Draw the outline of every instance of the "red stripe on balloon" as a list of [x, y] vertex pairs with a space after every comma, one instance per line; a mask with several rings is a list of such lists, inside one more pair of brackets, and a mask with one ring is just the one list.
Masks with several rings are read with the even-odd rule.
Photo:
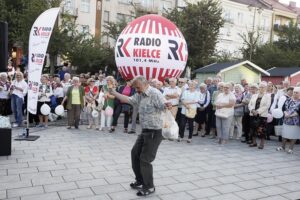
[[150, 74], [150, 67], [146, 67], [146, 79], [149, 80]]
[[174, 75], [174, 77], [176, 77], [177, 79], [179, 72], [179, 70], [177, 69]]
[[150, 20], [149, 24], [150, 22], [149, 28], [149, 32], [151, 35], [152, 31], [152, 21]]
[[139, 67], [139, 73], [142, 77], [143, 75], [143, 67]]
[[135, 33], [138, 33], [140, 25], [141, 24], [137, 24], [137, 27]]
[[127, 69], [129, 73], [128, 75], [128, 79], [133, 79], [133, 74], [131, 69], [130, 66], [127, 66]]
[[183, 50], [183, 43], [182, 41], [178, 50], [181, 62], [182, 60], [183, 62], [182, 48]]
[[157, 69], [158, 68], [154, 67], [152, 73], [152, 78], [155, 78], [156, 76]]
[[144, 21], [144, 23], [141, 31], [143, 32], [141, 33], [145, 33], [145, 32], [147, 25], [147, 21]]
[[173, 68], [171, 71], [170, 77], [174, 77], [174, 74], [175, 70]]
[[137, 67], [135, 66], [133, 66], [134, 77], [135, 76], [137, 76], [138, 75], [137, 71]]

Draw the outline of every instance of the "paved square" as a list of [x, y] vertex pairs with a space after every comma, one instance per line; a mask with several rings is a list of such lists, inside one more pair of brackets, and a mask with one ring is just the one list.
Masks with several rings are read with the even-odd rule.
[[[65, 199], [80, 200], [122, 200], [137, 199], [136, 192], [129, 187], [129, 183], [135, 180], [131, 168], [130, 151], [136, 139], [136, 135], [123, 134], [120, 128], [115, 133], [101, 132], [93, 130], [87, 130], [85, 126], [81, 126], [79, 130], [72, 129], [68, 130], [63, 126], [57, 127], [51, 126], [47, 129], [31, 128], [31, 134], [42, 136], [35, 142], [17, 141], [12, 141], [12, 156], [0, 156], [0, 199], [23, 200], [61, 200]], [[235, 200], [268, 199], [273, 200], [300, 199], [300, 146], [296, 145], [294, 154], [290, 155], [284, 152], [276, 152], [275, 148], [280, 144], [275, 139], [267, 142], [263, 151], [232, 140], [228, 145], [222, 146], [217, 145], [212, 139], [198, 137], [193, 138], [192, 143], [163, 140], [156, 159], [153, 164], [156, 189], [156, 193], [145, 199], [158, 200], [190, 200], [194, 199], [225, 200]], [[14, 137], [23, 130], [15, 129], [13, 133]]]

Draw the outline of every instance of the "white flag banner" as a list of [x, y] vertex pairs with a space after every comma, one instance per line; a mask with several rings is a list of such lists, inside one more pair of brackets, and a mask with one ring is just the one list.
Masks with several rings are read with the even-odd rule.
[[37, 113], [37, 106], [39, 87], [40, 80], [43, 67], [44, 60], [45, 58], [48, 45], [57, 16], [60, 8], [52, 8], [43, 12], [36, 20], [33, 25], [31, 29], [29, 40], [29, 50], [28, 57], [29, 61], [28, 66], [28, 87], [29, 85], [28, 93], [28, 97], [27, 108], [30, 113], [35, 114]]

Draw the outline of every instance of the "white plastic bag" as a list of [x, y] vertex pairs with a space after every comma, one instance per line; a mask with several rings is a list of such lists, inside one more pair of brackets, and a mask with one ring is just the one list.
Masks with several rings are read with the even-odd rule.
[[178, 125], [173, 116], [171, 112], [172, 111], [167, 110], [163, 115], [163, 125], [162, 134], [164, 138], [169, 139], [178, 139], [179, 129]]

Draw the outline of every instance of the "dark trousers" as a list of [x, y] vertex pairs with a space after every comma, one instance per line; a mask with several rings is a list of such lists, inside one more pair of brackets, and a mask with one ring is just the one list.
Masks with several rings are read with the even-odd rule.
[[179, 128], [179, 134], [182, 139], [184, 136], [185, 126], [188, 121], [189, 130], [189, 134], [188, 139], [191, 139], [193, 134], [193, 126], [194, 118], [189, 118], [184, 115], [182, 115], [181, 118], [181, 120]]
[[212, 126], [214, 113], [213, 109], [212, 104], [209, 104], [206, 109], [207, 120], [205, 122], [205, 131], [206, 135], [209, 135], [210, 134], [211, 128], [215, 128], [215, 125], [214, 127]]
[[180, 125], [182, 114], [181, 112], [182, 110], [183, 109], [178, 107], [178, 110], [176, 116], [176, 121], [178, 125]]
[[153, 170], [151, 162], [155, 159], [158, 148], [162, 140], [162, 130], [152, 130], [146, 129], [148, 130], [143, 130], [141, 134], [138, 137], [131, 151], [131, 154], [132, 168], [136, 178], [136, 181], [142, 183], [144, 189], [154, 188], [153, 177]]
[[73, 125], [77, 128], [78, 128], [80, 119], [81, 107], [81, 105], [77, 105], [73, 104], [72, 105], [71, 109], [68, 110], [68, 126], [73, 126]]
[[[117, 126], [118, 119], [120, 115], [122, 112], [122, 105], [120, 104], [116, 106], [114, 110], [113, 117], [112, 127], [113, 125], [114, 127]], [[128, 128], [129, 120], [129, 112], [124, 112], [124, 128], [128, 129], [126, 128]]]
[[250, 129], [251, 127], [250, 120], [251, 122], [249, 113], [245, 113], [242, 119], [242, 124], [245, 137], [245, 140], [248, 141], [250, 140]]

